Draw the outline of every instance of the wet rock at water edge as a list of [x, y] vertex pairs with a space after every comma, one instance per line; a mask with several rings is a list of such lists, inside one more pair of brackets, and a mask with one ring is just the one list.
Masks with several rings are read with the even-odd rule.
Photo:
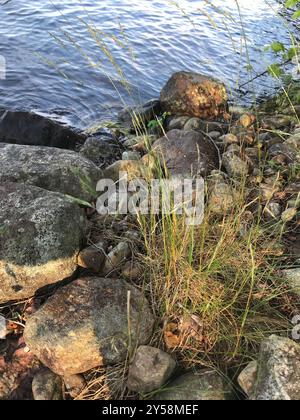
[[65, 126], [42, 116], [30, 112], [14, 111], [5, 111], [0, 117], [0, 142], [7, 143], [36, 146], [43, 146], [60, 148], [65, 149], [75, 149], [78, 144], [82, 144], [87, 136], [77, 133]]
[[91, 161], [98, 167], [102, 167], [112, 163], [121, 156], [121, 148], [119, 143], [115, 140], [106, 136], [89, 137], [83, 145], [80, 150], [80, 154]]
[[96, 184], [102, 177], [102, 171], [95, 166], [92, 162], [75, 152], [56, 148], [51, 148], [35, 146], [28, 146], [4, 144], [0, 144], [0, 183], [13, 182], [17, 182], [29, 185], [33, 185], [51, 191], [59, 192], [65, 194], [84, 200], [88, 201], [93, 198], [93, 191], [96, 191]]
[[123, 280], [98, 278], [82, 278], [58, 290], [54, 296], [50, 297], [43, 307], [36, 312], [27, 322], [24, 334], [26, 344], [42, 363], [59, 375], [66, 376], [85, 372], [96, 367], [116, 364], [125, 360], [128, 351], [132, 350], [137, 345], [146, 344], [151, 337], [154, 320], [148, 304], [144, 296], [136, 289]]
[[55, 283], [71, 276], [77, 268], [76, 259], [86, 235], [86, 218], [83, 211], [72, 201], [62, 194], [47, 191], [36, 187], [19, 184], [8, 183], [0, 186], [0, 233], [1, 237], [0, 246], [0, 275], [1, 281], [0, 302], [27, 298], [35, 294], [37, 290], [47, 285]]
[[251, 400], [300, 400], [300, 345], [292, 340], [274, 335], [263, 341], [261, 345], [258, 366], [258, 372], [254, 390], [250, 397]]
[[211, 78], [196, 73], [186, 72], [178, 72], [173, 75], [161, 91], [160, 99], [163, 110], [169, 112], [174, 115], [185, 115], [209, 120], [219, 117], [223, 117], [227, 111], [227, 92], [224, 84]]
[[119, 113], [118, 118], [119, 121], [122, 126], [123, 127], [130, 130], [142, 129], [147, 127], [147, 123], [155, 118], [160, 115], [161, 111], [161, 106], [159, 100], [152, 100], [140, 106], [129, 107]]
[[195, 176], [203, 176], [207, 174], [218, 166], [218, 156], [216, 148], [212, 142], [199, 132], [193, 131], [172, 130], [163, 137], [155, 142], [153, 146], [153, 152], [156, 153], [161, 163], [162, 168], [166, 168], [169, 172], [170, 175], [186, 177]]
[[221, 376], [213, 371], [206, 370], [195, 373], [188, 373], [181, 376], [168, 384], [165, 389], [154, 396], [154, 400], [181, 400], [179, 401], [198, 400], [206, 401], [213, 400], [225, 400], [230, 398], [230, 391], [226, 389]]
[[140, 346], [137, 350], [134, 359], [130, 365], [127, 386], [130, 390], [142, 394], [148, 393], [158, 389], [168, 381], [175, 369], [176, 363], [172, 357], [159, 349], [148, 346]]
[[37, 372], [34, 377], [32, 383], [32, 389], [34, 400], [43, 400], [41, 401], [50, 400], [63, 400], [62, 389], [63, 385], [62, 383], [62, 379], [57, 375], [46, 368], [43, 368]]

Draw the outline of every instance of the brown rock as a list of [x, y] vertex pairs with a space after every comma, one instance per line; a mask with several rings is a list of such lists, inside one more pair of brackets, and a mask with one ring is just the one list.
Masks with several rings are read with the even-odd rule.
[[187, 115], [200, 118], [211, 119], [224, 116], [227, 110], [227, 94], [224, 84], [213, 79], [196, 73], [180, 72], [173, 75], [162, 90], [160, 95], [161, 105], [164, 111], [170, 112], [175, 115]]
[[106, 244], [103, 242], [101, 242], [84, 249], [84, 250], [81, 251], [78, 257], [78, 261], [77, 262], [80, 267], [91, 269], [94, 273], [99, 273], [103, 267], [103, 265], [105, 258], [105, 252]]
[[157, 153], [160, 159], [162, 167], [166, 167], [171, 175], [188, 176], [206, 175], [211, 170], [216, 168], [218, 164], [218, 156], [217, 151], [213, 143], [206, 137], [195, 131], [190, 131], [172, 130], [165, 136], [155, 142], [153, 146], [153, 151]]
[[153, 323], [153, 317], [147, 302], [139, 291], [122, 280], [117, 279], [89, 278], [82, 278], [60, 289], [28, 320], [24, 333], [24, 339], [31, 351], [49, 368], [54, 372], [62, 376], [67, 376], [85, 372], [93, 368], [100, 366], [115, 364], [121, 362], [126, 358], [127, 352], [132, 350], [136, 345], [147, 343], [152, 333]]

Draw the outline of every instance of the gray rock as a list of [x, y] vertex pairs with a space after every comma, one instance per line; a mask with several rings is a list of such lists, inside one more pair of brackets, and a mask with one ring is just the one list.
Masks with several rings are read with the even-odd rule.
[[49, 284], [55, 283], [71, 276], [77, 268], [76, 258], [86, 234], [86, 219], [82, 210], [74, 203], [64, 195], [48, 191], [35, 187], [18, 184], [0, 185], [0, 270], [1, 285], [0, 294], [0, 303], [30, 297], [40, 288]]
[[283, 144], [299, 152], [300, 150], [300, 133], [296, 133], [289, 137]]
[[281, 215], [281, 207], [280, 203], [279, 203], [272, 201], [268, 203], [264, 209], [264, 215], [267, 221], [272, 221], [280, 219]]
[[161, 166], [167, 168], [170, 175], [175, 176], [187, 176], [187, 177], [207, 174], [218, 166], [218, 156], [217, 151], [212, 142], [200, 133], [195, 131], [172, 130], [165, 136], [155, 142], [153, 146], [153, 151], [157, 153], [161, 162]]
[[228, 213], [232, 208], [235, 203], [235, 199], [234, 195], [233, 190], [229, 184], [225, 180], [221, 173], [217, 171], [213, 171], [210, 178], [208, 183], [209, 195], [209, 210], [213, 213], [219, 215], [224, 215]]
[[106, 275], [111, 272], [118, 269], [122, 263], [123, 263], [128, 259], [131, 254], [131, 250], [130, 246], [128, 242], [121, 242], [114, 248], [113, 248], [111, 252], [107, 255], [102, 272], [102, 274]]
[[51, 148], [35, 146], [28, 146], [4, 144], [0, 144], [0, 183], [13, 182], [17, 182], [36, 186], [51, 191], [59, 192], [84, 200], [88, 201], [92, 199], [91, 189], [96, 191], [96, 184], [102, 177], [102, 173], [92, 162], [72, 151], [63, 150], [56, 148]]
[[257, 380], [258, 366], [258, 365], [257, 361], [253, 361], [248, 364], [248, 365], [240, 374], [238, 378], [238, 382], [241, 388], [245, 393], [248, 397], [254, 392], [256, 380]]
[[24, 333], [24, 339], [30, 349], [42, 362], [54, 372], [62, 376], [67, 376], [85, 372], [96, 367], [116, 364], [125, 360], [127, 353], [131, 351], [138, 345], [147, 343], [151, 336], [154, 322], [148, 303], [142, 294], [136, 289], [122, 280], [98, 278], [81, 278], [60, 289], [32, 316], [28, 319]]
[[202, 120], [198, 118], [194, 117], [195, 118], [191, 118], [185, 123], [184, 128], [185, 131], [198, 130], [203, 130], [204, 132], [204, 124]]
[[62, 380], [59, 376], [52, 372], [48, 369], [42, 369], [36, 373], [33, 379], [32, 385], [32, 389], [34, 400], [43, 400], [41, 401], [50, 400], [63, 400], [62, 389]]
[[222, 161], [227, 173], [231, 178], [236, 179], [234, 178], [240, 179], [248, 175], [249, 169], [247, 162], [243, 161], [237, 153], [230, 151], [228, 151], [224, 153], [222, 157]]
[[134, 130], [137, 128], [144, 129], [148, 122], [156, 118], [156, 116], [159, 116], [161, 112], [161, 106], [159, 100], [152, 100], [140, 106], [129, 107], [120, 112], [118, 116], [118, 119], [122, 126], [130, 130]]
[[258, 374], [254, 392], [251, 397], [252, 400], [300, 400], [300, 345], [290, 339], [278, 337], [274, 335], [262, 342], [260, 352], [260, 357], [258, 363]]
[[188, 72], [179, 72], [172, 75], [172, 76], [161, 91], [160, 100], [163, 111], [169, 112], [173, 115], [184, 115], [211, 120], [217, 117], [222, 117], [227, 110], [227, 94], [225, 85], [218, 81], [196, 73]]
[[174, 129], [183, 129], [185, 125], [190, 118], [189, 116], [180, 116], [178, 117], [172, 117], [168, 119], [167, 124], [167, 131], [170, 131]]
[[128, 161], [129, 160], [140, 160], [141, 158], [141, 154], [139, 152], [131, 151], [125, 151], [122, 155], [122, 160]]
[[283, 273], [288, 282], [289, 285], [293, 292], [299, 296], [300, 298], [300, 268], [293, 268], [295, 269], [291, 269], [283, 270]]
[[181, 400], [179, 401], [187, 400], [200, 400], [204, 401], [211, 400], [226, 400], [227, 391], [225, 389], [221, 376], [213, 371], [206, 370], [195, 373], [187, 373], [168, 384], [164, 390], [155, 395], [154, 400]]
[[279, 155], [282, 155], [284, 159], [285, 163], [290, 164], [290, 163], [294, 163], [297, 159], [297, 151], [292, 147], [286, 144], [273, 144], [268, 150], [269, 158], [271, 159], [278, 158]]
[[30, 112], [14, 111], [5, 111], [0, 117], [0, 142], [36, 146], [44, 146], [61, 148], [66, 149], [74, 149], [79, 144], [83, 143], [85, 139], [84, 135], [74, 132], [69, 128], [42, 116]]
[[80, 154], [95, 164], [96, 166], [101, 167], [108, 164], [113, 163], [120, 154], [120, 145], [116, 142], [106, 136], [101, 136], [97, 137], [92, 137], [88, 138], [80, 150]]
[[171, 376], [176, 366], [176, 363], [172, 357], [159, 349], [148, 346], [140, 346], [137, 350], [133, 361], [129, 368], [129, 372], [127, 386], [129, 390], [143, 394], [151, 392], [159, 388], [166, 383]]

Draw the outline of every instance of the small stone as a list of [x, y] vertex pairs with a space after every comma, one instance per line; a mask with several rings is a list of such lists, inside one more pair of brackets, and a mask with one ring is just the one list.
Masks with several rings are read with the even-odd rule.
[[131, 151], [124, 151], [122, 155], [122, 160], [128, 161], [132, 160], [132, 161], [136, 160], [140, 160], [141, 158], [141, 154], [139, 152]]
[[217, 131], [212, 131], [208, 133], [208, 135], [211, 139], [216, 140], [217, 140], [222, 136], [221, 132]]
[[229, 184], [225, 181], [224, 177], [217, 173], [217, 171], [212, 171], [216, 173], [214, 173], [208, 183], [209, 193], [209, 201], [208, 208], [212, 213], [220, 215], [224, 215], [228, 213], [232, 208], [235, 202], [234, 195], [232, 189]]
[[296, 268], [294, 269], [289, 269], [283, 270], [284, 277], [285, 277], [288, 282], [289, 285], [293, 292], [299, 296], [300, 296], [300, 268]]
[[131, 253], [131, 250], [130, 245], [126, 242], [121, 242], [114, 248], [113, 248], [111, 252], [107, 255], [102, 273], [105, 275], [115, 270], [120, 268], [120, 264], [121, 265], [130, 257]]
[[0, 340], [5, 340], [6, 337], [8, 333], [6, 323], [6, 319], [2, 316], [0, 314]]
[[238, 155], [230, 151], [229, 152], [225, 152], [222, 157], [222, 161], [225, 168], [228, 174], [231, 178], [236, 178], [240, 179], [244, 177], [248, 174], [249, 168], [247, 162], [243, 161]]
[[269, 202], [265, 208], [264, 210], [264, 214], [267, 220], [277, 220], [280, 218], [281, 214], [281, 206], [279, 203], [275, 202]]
[[62, 381], [60, 377], [48, 369], [45, 368], [36, 373], [33, 379], [32, 385], [32, 389], [34, 400], [63, 400], [62, 391]]
[[255, 115], [251, 114], [243, 114], [238, 121], [241, 126], [245, 128], [248, 128], [253, 125], [256, 119]]
[[170, 118], [167, 124], [167, 130], [170, 131], [174, 129], [183, 129], [185, 125], [190, 118], [191, 117], [186, 116], [182, 116], [180, 117], [176, 117]]
[[255, 385], [257, 378], [258, 369], [258, 365], [257, 361], [253, 361], [249, 363], [249, 364], [240, 374], [238, 378], [238, 382], [240, 386], [245, 393], [248, 397], [253, 393]]
[[197, 118], [193, 117], [195, 118], [190, 118], [186, 123], [184, 127], [185, 132], [186, 131], [195, 130], [199, 130], [203, 129], [203, 123], [201, 119]]
[[73, 399], [77, 398], [82, 392], [85, 388], [87, 384], [83, 375], [78, 374], [76, 375], [64, 376], [63, 379], [67, 391]]
[[296, 151], [300, 151], [300, 133], [290, 136], [284, 143], [284, 144], [296, 150]]
[[79, 253], [77, 263], [80, 267], [85, 268], [91, 269], [94, 273], [99, 273], [103, 267], [103, 265], [105, 258], [105, 251], [106, 245], [104, 242], [100, 242], [98, 243], [87, 248], [86, 248]]
[[121, 160], [116, 162], [107, 168], [103, 172], [103, 178], [113, 180], [114, 182], [118, 182], [120, 178], [120, 172], [126, 172], [128, 177], [128, 181], [130, 181], [139, 178], [147, 179], [150, 173], [149, 168], [145, 167], [141, 161], [133, 160]]
[[291, 222], [295, 217], [297, 215], [298, 211], [296, 208], [289, 208], [283, 212], [281, 216], [282, 221], [285, 223]]
[[214, 371], [209, 370], [206, 370], [195, 373], [188, 373], [181, 376], [168, 384], [166, 388], [155, 395], [154, 400], [177, 400], [181, 401], [196, 400], [208, 401], [210, 400], [215, 401], [219, 400], [222, 401], [227, 399], [228, 392], [225, 388], [223, 382], [222, 377]]
[[122, 270], [122, 275], [125, 279], [133, 281], [135, 281], [141, 278], [142, 274], [143, 274], [141, 266], [136, 263], [132, 262], [133, 261], [130, 261], [126, 262]]
[[236, 135], [230, 133], [225, 135], [224, 135], [219, 139], [223, 141], [225, 145], [236, 144], [240, 143]]
[[127, 385], [129, 390], [143, 394], [151, 392], [159, 388], [166, 383], [171, 376], [176, 367], [176, 363], [172, 357], [159, 349], [148, 346], [140, 346], [137, 350], [135, 357], [129, 369], [129, 373]]

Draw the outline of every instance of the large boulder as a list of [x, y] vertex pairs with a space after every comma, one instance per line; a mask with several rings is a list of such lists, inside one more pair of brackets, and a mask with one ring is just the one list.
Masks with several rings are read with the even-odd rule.
[[147, 302], [141, 293], [123, 280], [102, 278], [81, 278], [57, 291], [55, 295], [50, 298], [44, 306], [40, 309], [28, 320], [24, 334], [25, 341], [33, 353], [48, 367], [56, 373], [63, 376], [81, 373], [100, 366], [115, 364], [124, 361], [128, 352], [132, 351], [136, 345], [147, 343], [151, 336], [153, 327], [153, 317]]
[[102, 176], [102, 171], [95, 166], [92, 162], [75, 152], [56, 148], [52, 148], [37, 146], [27, 146], [7, 144], [0, 144], [0, 183], [13, 182], [23, 183], [40, 187], [50, 191], [58, 192], [72, 196], [80, 199], [90, 201], [93, 197], [92, 190], [96, 192], [96, 185]]
[[224, 385], [222, 377], [216, 372], [209, 370], [203, 370], [203, 371], [187, 373], [174, 380], [167, 385], [165, 389], [156, 394], [155, 400], [181, 400], [179, 401], [198, 400], [206, 401], [213, 400], [222, 400], [230, 399], [230, 392]]
[[256, 382], [253, 389], [253, 393], [249, 396], [253, 400], [300, 400], [300, 345], [292, 340], [274, 335], [263, 341], [261, 345]]
[[36, 291], [46, 285], [52, 284], [71, 276], [77, 268], [76, 259], [85, 235], [86, 220], [83, 211], [74, 203], [62, 194], [51, 192], [36, 187], [9, 183], [0, 186], [0, 298], [0, 302], [27, 298], [34, 295]]
[[163, 110], [175, 115], [184, 115], [206, 119], [214, 119], [218, 117], [223, 117], [227, 110], [227, 96], [226, 89], [224, 84], [211, 78], [196, 73], [184, 72], [178, 72], [173, 75], [161, 91], [160, 99]]
[[214, 145], [207, 137], [196, 131], [184, 131], [175, 129], [169, 132], [163, 137], [157, 140], [153, 146], [153, 151], [157, 153], [162, 167], [167, 168], [170, 175], [177, 176], [203, 176], [207, 174], [218, 166], [218, 154]]
[[0, 142], [18, 144], [54, 147], [66, 149], [75, 149], [76, 145], [83, 143], [85, 136], [75, 132], [68, 127], [67, 127], [40, 115], [29, 112], [17, 111], [4, 111], [0, 117]]

